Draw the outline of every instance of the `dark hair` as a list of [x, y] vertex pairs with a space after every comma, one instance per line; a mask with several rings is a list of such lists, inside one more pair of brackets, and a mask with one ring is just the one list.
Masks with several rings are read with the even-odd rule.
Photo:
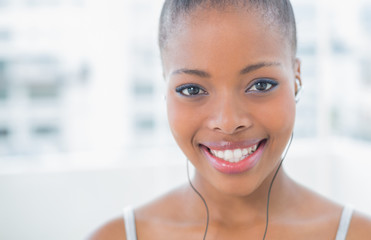
[[175, 29], [179, 19], [189, 14], [198, 7], [203, 7], [206, 9], [212, 9], [223, 10], [227, 8], [245, 9], [248, 11], [252, 9], [257, 11], [270, 26], [275, 26], [282, 36], [288, 40], [294, 56], [296, 55], [297, 42], [295, 16], [294, 15], [290, 0], [165, 0], [161, 13], [159, 29], [159, 46], [161, 52], [165, 47], [170, 35]]

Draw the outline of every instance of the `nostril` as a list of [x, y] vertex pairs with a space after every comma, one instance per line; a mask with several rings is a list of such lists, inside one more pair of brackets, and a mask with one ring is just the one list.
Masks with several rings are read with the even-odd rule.
[[239, 126], [235, 129], [238, 130], [240, 130], [244, 128], [244, 126]]
[[225, 128], [221, 127], [215, 127], [214, 130], [216, 131], [220, 131], [224, 133], [231, 134], [238, 132], [246, 128], [244, 127], [246, 126], [239, 125], [241, 126], [235, 127], [230, 127], [232, 128], [224, 127]]
[[250, 113], [247, 111], [239, 111], [235, 110], [237, 111], [225, 112], [217, 112], [210, 117], [207, 122], [208, 127], [213, 130], [217, 132], [221, 132], [227, 134], [232, 134], [234, 133], [243, 131], [243, 130], [251, 127], [252, 125], [252, 121]]

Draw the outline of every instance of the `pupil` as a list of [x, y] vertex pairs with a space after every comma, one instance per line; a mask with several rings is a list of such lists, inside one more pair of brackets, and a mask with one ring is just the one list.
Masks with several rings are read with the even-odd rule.
[[197, 95], [199, 92], [200, 91], [199, 88], [193, 87], [189, 87], [188, 90], [189, 94], [192, 95]]
[[260, 82], [256, 84], [256, 89], [261, 91], [266, 90], [267, 86], [267, 83], [263, 82]]

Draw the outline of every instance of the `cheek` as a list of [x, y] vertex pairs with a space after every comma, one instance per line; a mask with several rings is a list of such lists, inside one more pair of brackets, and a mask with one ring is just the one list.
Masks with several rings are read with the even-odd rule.
[[187, 145], [192, 144], [192, 138], [197, 128], [195, 121], [195, 115], [194, 109], [184, 106], [179, 99], [177, 99], [174, 95], [168, 94], [167, 107], [167, 112], [169, 125], [172, 133], [175, 139], [179, 146], [183, 149]]
[[261, 122], [264, 122], [265, 127], [273, 131], [278, 133], [287, 131], [292, 129], [295, 119], [295, 112], [296, 110], [294, 101], [289, 101], [288, 99], [280, 98], [275, 101], [268, 107], [264, 109], [264, 113], [259, 116], [265, 116], [261, 120]]
[[172, 133], [177, 142], [179, 137], [183, 136], [186, 131], [185, 126], [184, 128], [185, 124], [183, 122], [184, 120], [182, 115], [183, 115], [181, 111], [177, 105], [173, 100], [168, 98], [167, 103], [167, 112], [169, 125]]
[[268, 131], [273, 135], [280, 134], [287, 134], [287, 131], [291, 135], [295, 120], [296, 109], [296, 105], [293, 93], [293, 91], [290, 87], [282, 86], [281, 90], [275, 97], [271, 99], [261, 107], [256, 106], [256, 111], [259, 112], [256, 116], [259, 116], [259, 121], [264, 127]]
[[179, 110], [176, 103], [174, 103], [174, 101], [171, 96], [168, 95], [167, 98], [167, 115], [170, 128], [172, 133], [177, 140], [177, 138], [178, 132], [181, 131], [182, 133], [182, 125], [181, 121], [182, 119], [183, 118], [179, 117]]
[[260, 122], [265, 130], [268, 134], [270, 139], [270, 151], [267, 152], [268, 159], [278, 159], [282, 154], [291, 136], [293, 129], [295, 121], [296, 104], [292, 95], [288, 90], [287, 94], [281, 95], [268, 104], [265, 108], [261, 108], [259, 116], [260, 118], [258, 121]]

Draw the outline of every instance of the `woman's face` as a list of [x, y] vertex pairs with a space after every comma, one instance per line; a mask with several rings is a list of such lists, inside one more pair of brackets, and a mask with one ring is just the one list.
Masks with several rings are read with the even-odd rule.
[[291, 49], [286, 38], [276, 31], [263, 23], [260, 18], [245, 11], [222, 13], [216, 10], [196, 10], [189, 16], [182, 19], [176, 32], [171, 35], [163, 54], [164, 75], [167, 82], [167, 107], [169, 124], [176, 141], [186, 156], [193, 164], [202, 178], [217, 189], [226, 193], [236, 195], [247, 195], [257, 189], [260, 185], [275, 169], [279, 163], [283, 151], [292, 133], [295, 115], [295, 77], [299, 78], [299, 63], [293, 63]]

